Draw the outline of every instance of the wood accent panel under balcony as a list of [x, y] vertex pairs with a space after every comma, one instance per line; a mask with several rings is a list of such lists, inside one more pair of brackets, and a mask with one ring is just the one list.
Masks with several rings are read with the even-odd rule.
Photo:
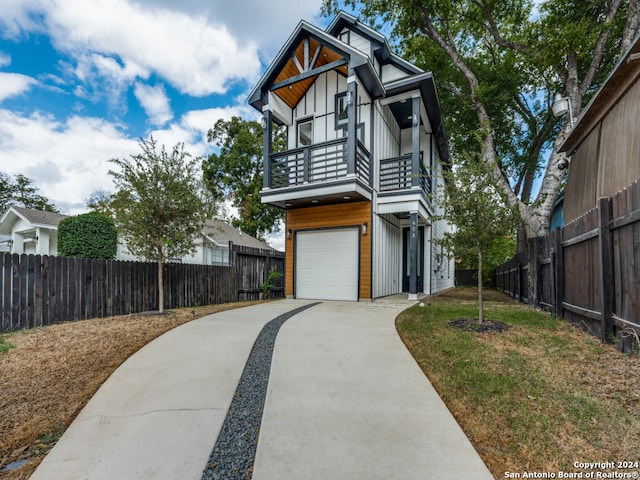
[[[288, 210], [286, 216], [286, 229], [287, 235], [285, 241], [286, 253], [286, 295], [290, 296], [294, 294], [294, 245], [295, 231], [304, 230], [356, 226], [361, 226], [366, 223], [368, 231], [363, 235], [361, 229], [360, 246], [359, 298], [371, 298], [371, 243], [372, 213], [370, 201], [363, 201], [334, 205], [330, 205]], [[291, 229], [291, 236], [287, 234]]]

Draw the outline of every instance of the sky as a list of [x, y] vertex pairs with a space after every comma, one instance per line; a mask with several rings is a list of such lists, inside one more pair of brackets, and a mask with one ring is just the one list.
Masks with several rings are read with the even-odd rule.
[[96, 190], [113, 191], [109, 159], [126, 158], [140, 152], [139, 139], [151, 137], [168, 148], [181, 141], [192, 156], [206, 156], [213, 151], [213, 145], [207, 143], [206, 134], [218, 119], [228, 119], [235, 115], [254, 120], [260, 114], [247, 104], [248, 94], [298, 23], [302, 19], [323, 27], [330, 21], [320, 16], [321, 0], [79, 0], [0, 0], [0, 170], [10, 175], [23, 174], [33, 180], [40, 193], [45, 196], [63, 213], [73, 215], [86, 212], [86, 199]]

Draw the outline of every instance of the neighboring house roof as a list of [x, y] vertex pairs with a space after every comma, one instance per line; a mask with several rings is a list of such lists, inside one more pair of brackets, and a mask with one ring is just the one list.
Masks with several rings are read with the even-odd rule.
[[34, 227], [57, 229], [59, 222], [68, 217], [67, 215], [15, 206], [10, 206], [0, 219], [0, 234], [6, 235], [11, 234], [12, 226], [16, 220], [20, 219], [31, 224]]
[[568, 137], [560, 147], [559, 151], [572, 155], [589, 134], [634, 84], [640, 75], [640, 35], [638, 35], [632, 43], [631, 47], [625, 52], [608, 77], [586, 107], [582, 110], [581, 114]]
[[245, 233], [223, 221], [211, 219], [206, 221], [203, 230], [203, 235], [211, 242], [219, 246], [228, 246], [229, 241], [236, 245], [240, 245], [254, 248], [275, 250], [263, 242]]

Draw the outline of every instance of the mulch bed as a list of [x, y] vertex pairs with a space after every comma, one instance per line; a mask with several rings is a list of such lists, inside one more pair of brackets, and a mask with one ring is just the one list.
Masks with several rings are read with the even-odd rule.
[[501, 321], [489, 320], [485, 319], [481, 324], [477, 318], [460, 318], [455, 320], [450, 321], [447, 325], [461, 329], [465, 331], [478, 333], [495, 332], [499, 333], [508, 329], [511, 326]]

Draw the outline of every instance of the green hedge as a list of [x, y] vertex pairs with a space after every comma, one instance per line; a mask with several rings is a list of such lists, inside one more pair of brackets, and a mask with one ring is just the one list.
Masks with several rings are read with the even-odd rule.
[[97, 211], [70, 217], [61, 221], [58, 227], [58, 252], [59, 256], [86, 258], [115, 259], [117, 252], [117, 232], [113, 220]]

